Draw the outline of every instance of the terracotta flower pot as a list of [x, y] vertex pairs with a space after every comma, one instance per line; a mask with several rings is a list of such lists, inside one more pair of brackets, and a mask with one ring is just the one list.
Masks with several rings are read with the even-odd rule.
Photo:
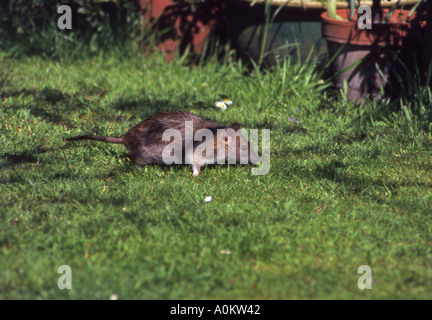
[[[335, 83], [337, 88], [343, 88], [343, 84], [346, 80], [348, 85], [347, 99], [360, 101], [368, 95], [373, 99], [381, 99], [383, 90], [392, 95], [397, 95], [397, 84], [395, 80], [397, 76], [404, 73], [404, 67], [409, 66], [421, 41], [420, 35], [424, 23], [417, 22], [415, 14], [408, 18], [409, 10], [395, 10], [389, 22], [385, 24], [373, 24], [371, 29], [359, 29], [357, 25], [357, 14], [352, 21], [329, 19], [327, 11], [322, 14], [322, 35], [326, 39], [330, 59], [337, 54], [332, 63], [332, 72], [335, 76]], [[349, 9], [337, 10], [337, 14], [348, 20], [349, 14]], [[389, 11], [385, 8], [384, 15]]]
[[157, 47], [160, 51], [164, 52], [168, 61], [172, 60], [173, 57], [184, 52], [188, 48], [193, 52], [200, 53], [209, 34], [216, 22], [223, 18], [223, 0], [215, 0], [197, 1], [193, 4], [180, 0], [140, 0], [141, 9], [143, 14], [143, 23], [148, 26], [152, 26], [157, 34]]

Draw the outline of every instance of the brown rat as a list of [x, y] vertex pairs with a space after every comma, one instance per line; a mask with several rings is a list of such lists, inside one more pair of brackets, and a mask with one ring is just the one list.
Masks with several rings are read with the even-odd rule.
[[[170, 111], [156, 114], [138, 124], [127, 132], [123, 138], [87, 135], [69, 138], [65, 141], [88, 140], [93, 140], [111, 143], [124, 144], [129, 151], [131, 159], [138, 166], [150, 164], [164, 165], [174, 163], [191, 164], [194, 176], [198, 176], [200, 168], [208, 164], [224, 163], [228, 159], [230, 163], [236, 163], [249, 164], [258, 162], [258, 158], [245, 137], [239, 131], [240, 125], [235, 123], [228, 127], [207, 121], [192, 113], [181, 111]], [[209, 134], [208, 138], [212, 140], [207, 141], [207, 134]], [[196, 134], [199, 129], [207, 129], [200, 131]], [[176, 136], [169, 133], [178, 133]], [[205, 138], [201, 138], [203, 133]], [[202, 141], [194, 141], [194, 139]]]

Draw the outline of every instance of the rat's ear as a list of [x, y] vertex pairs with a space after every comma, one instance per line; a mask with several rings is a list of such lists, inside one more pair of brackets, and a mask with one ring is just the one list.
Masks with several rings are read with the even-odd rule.
[[236, 122], [237, 123], [233, 123], [231, 126], [231, 128], [232, 128], [237, 131], [238, 130], [240, 129], [240, 124]]

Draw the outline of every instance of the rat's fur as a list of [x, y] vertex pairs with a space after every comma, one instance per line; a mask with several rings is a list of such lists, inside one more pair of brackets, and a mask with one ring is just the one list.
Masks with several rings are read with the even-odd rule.
[[[239, 124], [235, 123], [228, 127], [222, 126], [215, 123], [204, 120], [196, 115], [188, 112], [180, 111], [171, 111], [159, 113], [141, 122], [128, 131], [123, 138], [100, 136], [87, 135], [69, 138], [65, 141], [89, 140], [93, 140], [111, 143], [124, 144], [129, 151], [131, 159], [138, 166], [149, 164], [165, 165], [162, 155], [164, 148], [172, 141], [163, 141], [162, 137], [164, 132], [169, 129], [176, 129], [182, 134], [182, 143], [181, 147], [183, 157], [177, 161], [185, 164], [185, 160], [192, 164], [193, 175], [196, 176], [200, 173], [200, 168], [209, 163], [220, 163], [228, 158], [228, 152], [230, 144], [236, 143], [236, 160], [251, 163], [256, 163], [257, 156], [252, 149], [248, 141], [241, 135], [236, 135], [232, 132], [240, 129]], [[186, 121], [193, 121], [193, 136], [195, 136], [195, 132], [200, 129], [208, 129], [213, 133], [214, 141], [212, 144], [214, 148], [214, 159], [209, 159], [205, 152], [202, 154], [194, 152], [198, 146], [205, 142], [197, 141], [193, 141], [192, 150], [185, 150], [185, 125]], [[241, 148], [248, 147], [247, 159], [242, 159]], [[220, 146], [225, 146], [225, 152], [218, 152], [218, 142]], [[223, 134], [217, 134], [222, 129]]]

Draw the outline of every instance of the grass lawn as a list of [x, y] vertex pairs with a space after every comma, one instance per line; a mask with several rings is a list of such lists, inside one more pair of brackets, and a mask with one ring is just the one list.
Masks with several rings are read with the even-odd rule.
[[[114, 57], [52, 60], [38, 57], [0, 58], [0, 299], [108, 299], [113, 293], [124, 299], [432, 299], [432, 182], [431, 91], [420, 86], [409, 99], [393, 102], [384, 101], [358, 105], [327, 89], [311, 63], [291, 66], [285, 63], [271, 71], [248, 71], [239, 63], [223, 63], [213, 60], [199, 67], [186, 66], [179, 60], [168, 64], [157, 54], [133, 55], [123, 59]], [[81, 134], [121, 136], [136, 123], [155, 113], [168, 110], [185, 110], [224, 125], [237, 121], [246, 128], [271, 129], [271, 167], [268, 175], [252, 175], [250, 166], [219, 166], [205, 168], [194, 178], [188, 166], [134, 168], [123, 146], [86, 141], [64, 144], [63, 138]], [[72, 290], [59, 290], [57, 267], [68, 264], [72, 271]], [[372, 290], [360, 290], [357, 284], [360, 265], [369, 265], [372, 271]], [[213, 104], [224, 94], [234, 103], [225, 110], [217, 109]], [[206, 196], [212, 196], [210, 203], [203, 202]]]

